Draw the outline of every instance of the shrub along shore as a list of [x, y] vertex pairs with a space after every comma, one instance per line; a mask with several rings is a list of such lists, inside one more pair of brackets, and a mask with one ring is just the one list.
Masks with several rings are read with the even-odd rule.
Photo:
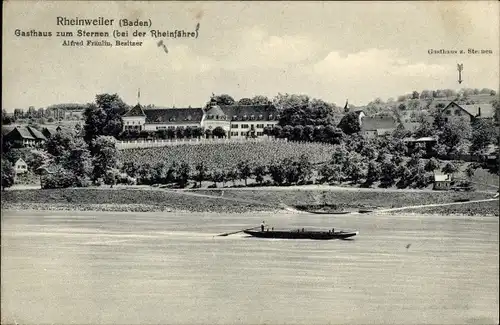
[[[215, 190], [175, 191], [129, 188], [112, 189], [106, 188], [69, 188], [65, 189], [35, 190], [13, 190], [5, 191], [2, 196], [2, 210], [57, 210], [155, 212], [198, 212], [235, 213], [288, 211], [299, 206], [308, 206], [312, 209], [327, 205], [338, 211], [356, 211], [363, 208], [375, 209], [385, 209], [432, 204], [450, 203], [462, 200], [481, 200], [491, 198], [483, 193], [474, 192], [376, 191], [312, 190], [283, 189], [279, 191], [262, 188], [257, 190], [231, 190], [222, 192]], [[389, 212], [394, 214], [403, 213], [477, 215], [481, 216], [492, 215], [499, 216], [498, 200], [493, 201], [413, 209]]]

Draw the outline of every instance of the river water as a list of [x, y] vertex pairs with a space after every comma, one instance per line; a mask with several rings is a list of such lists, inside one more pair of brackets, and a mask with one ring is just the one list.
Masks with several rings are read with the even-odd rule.
[[[4, 211], [2, 217], [1, 311], [2, 322], [85, 324], [325, 324], [497, 324], [499, 311], [499, 218], [481, 217], [398, 215], [350, 215], [328, 216], [289, 213], [224, 215], [219, 214], [128, 213]], [[241, 234], [223, 237], [213, 235], [258, 225], [263, 220], [275, 227], [321, 227], [360, 231], [360, 235], [349, 241], [270, 240], [251, 238]]]

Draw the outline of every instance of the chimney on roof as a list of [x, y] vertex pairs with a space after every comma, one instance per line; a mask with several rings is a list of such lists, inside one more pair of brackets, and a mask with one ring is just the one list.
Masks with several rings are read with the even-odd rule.
[[478, 109], [478, 113], [477, 116], [480, 117], [481, 115], [481, 108], [479, 105]]

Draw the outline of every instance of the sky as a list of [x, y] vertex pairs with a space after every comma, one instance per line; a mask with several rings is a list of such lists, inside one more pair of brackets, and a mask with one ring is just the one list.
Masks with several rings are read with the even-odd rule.
[[[141, 94], [140, 103], [168, 107], [199, 107], [205, 104], [212, 94], [228, 94], [236, 99], [264, 95], [271, 98], [280, 93], [304, 94], [343, 106], [346, 100], [357, 106], [364, 105], [378, 97], [384, 99], [424, 89], [499, 88], [499, 39], [500, 3], [495, 1], [349, 2], [139, 2], [128, 1], [84, 2], [16, 1], [3, 2], [2, 93], [2, 107], [7, 111], [31, 106], [40, 107], [63, 103], [86, 103], [94, 101], [96, 93], [117, 93], [127, 104], [136, 104], [139, 87]], [[63, 40], [104, 39], [98, 38], [55, 37], [56, 31], [75, 31], [79, 29], [90, 31], [139, 30], [147, 32], [147, 37], [128, 37], [133, 41], [144, 41], [141, 47], [62, 47]], [[76, 26], [56, 26], [57, 16], [116, 19], [113, 27]], [[199, 37], [195, 39], [151, 38], [150, 30], [171, 31], [175, 29], [193, 31], [200, 22]], [[467, 53], [468, 48], [492, 51], [492, 54], [429, 54], [428, 49], [463, 50]], [[122, 18], [133, 20], [151, 20], [152, 27], [120, 28], [116, 22]], [[14, 34], [16, 29], [28, 32], [32, 29], [53, 32], [53, 37], [19, 37]], [[458, 83], [457, 63], [463, 63], [462, 84]], [[161, 39], [166, 46], [168, 54], [156, 44]]]

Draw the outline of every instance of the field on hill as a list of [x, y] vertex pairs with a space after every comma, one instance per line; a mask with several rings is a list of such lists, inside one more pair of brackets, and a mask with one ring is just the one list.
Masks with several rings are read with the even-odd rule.
[[357, 109], [363, 109], [367, 115], [382, 114], [387, 113], [391, 114], [395, 110], [397, 111], [402, 121], [409, 122], [412, 120], [416, 120], [416, 115], [423, 111], [428, 113], [432, 113], [439, 107], [444, 107], [452, 101], [455, 101], [460, 104], [470, 103], [481, 104], [489, 104], [493, 101], [499, 99], [498, 95], [482, 94], [478, 94], [476, 95], [468, 95], [466, 99], [461, 98], [457, 100], [457, 96], [433, 98], [421, 98], [415, 99], [407, 98], [401, 101], [378, 102], [372, 102], [364, 106], [357, 107]]
[[153, 165], [162, 162], [168, 165], [174, 162], [179, 163], [185, 162], [189, 164], [193, 167], [200, 162], [205, 162], [208, 168], [220, 168], [224, 169], [234, 167], [239, 161], [246, 161], [252, 164], [266, 165], [274, 162], [278, 162], [286, 158], [298, 158], [303, 154], [307, 156], [312, 163], [324, 162], [331, 159], [332, 145], [320, 143], [276, 142], [267, 142], [265, 143], [241, 143], [219, 144], [204, 144], [171, 146], [156, 148], [132, 149], [124, 150], [120, 151], [120, 157], [122, 162], [133, 162], [138, 165], [142, 165], [146, 163]]

